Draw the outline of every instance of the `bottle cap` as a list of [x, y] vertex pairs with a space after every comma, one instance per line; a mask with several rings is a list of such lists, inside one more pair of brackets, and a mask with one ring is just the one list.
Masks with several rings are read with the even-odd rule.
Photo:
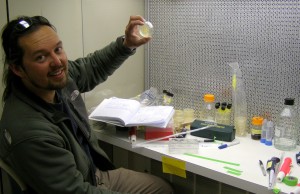
[[224, 112], [225, 108], [226, 110], [226, 106], [222, 105], [221, 108]]
[[222, 102], [222, 104], [221, 105], [226, 107], [227, 105], [227, 103], [226, 102]]
[[233, 104], [229, 103], [227, 105], [227, 109], [231, 109], [232, 105]]
[[252, 120], [252, 124], [255, 125], [262, 125], [263, 119], [262, 117], [253, 117]]
[[265, 145], [270, 146], [272, 146], [272, 141], [267, 141], [266, 139], [265, 144]]
[[139, 32], [139, 34], [143, 37], [151, 37], [153, 34], [153, 26], [151, 22], [147, 21], [146, 22], [145, 20], [144, 25], [138, 26]]
[[207, 102], [213, 102], [214, 100], [214, 95], [212, 94], [205, 94], [204, 97], [204, 101]]

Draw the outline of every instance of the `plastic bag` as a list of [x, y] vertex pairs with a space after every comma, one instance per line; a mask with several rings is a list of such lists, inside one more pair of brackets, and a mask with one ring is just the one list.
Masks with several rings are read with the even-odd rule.
[[236, 135], [239, 136], [246, 136], [247, 134], [247, 106], [246, 95], [243, 81], [242, 77], [242, 73], [237, 62], [233, 62], [235, 63], [229, 63], [229, 65], [232, 69], [232, 96], [233, 100], [234, 120], [234, 124], [236, 131]]

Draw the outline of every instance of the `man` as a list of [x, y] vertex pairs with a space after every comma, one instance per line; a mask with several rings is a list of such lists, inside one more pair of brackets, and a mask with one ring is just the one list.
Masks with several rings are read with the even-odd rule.
[[125, 31], [125, 36], [119, 38], [101, 50], [96, 51], [86, 57], [69, 62], [64, 51], [62, 42], [59, 38], [54, 28], [47, 19], [41, 16], [28, 17], [24, 16], [10, 22], [4, 27], [2, 35], [2, 44], [5, 54], [5, 70], [4, 74], [5, 90], [3, 95], [4, 107], [2, 118], [0, 124], [0, 157], [12, 167], [20, 177], [35, 193], [46, 194], [70, 194], [127, 193], [172, 193], [171, 186], [161, 179], [145, 173], [136, 172], [121, 168], [116, 170], [107, 156], [97, 143], [95, 136], [89, 126], [86, 109], [80, 94], [91, 90], [98, 84], [104, 81], [130, 56], [134, 53], [136, 48], [148, 42], [151, 38], [140, 38], [137, 33], [137, 26], [143, 24], [143, 18], [139, 16], [131, 16]]

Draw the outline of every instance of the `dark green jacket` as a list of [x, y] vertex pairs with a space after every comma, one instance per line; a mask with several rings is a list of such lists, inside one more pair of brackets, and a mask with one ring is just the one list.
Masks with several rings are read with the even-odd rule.
[[[31, 93], [19, 84], [14, 84], [12, 93], [5, 103], [0, 125], [0, 157], [14, 169], [23, 181], [37, 193], [42, 194], [89, 194], [114, 193], [109, 191], [103, 191], [96, 187], [94, 172], [92, 166], [92, 162], [80, 145], [72, 133], [71, 122], [67, 114], [54, 108]], [[86, 109], [82, 98], [81, 93], [92, 90], [95, 86], [104, 81], [133, 53], [130, 49], [123, 47], [122, 41], [121, 37], [104, 48], [76, 61], [69, 61], [69, 78], [67, 86], [59, 92], [66, 103], [72, 111], [72, 115], [81, 131], [89, 142], [95, 164], [99, 169], [104, 170], [112, 169], [113, 166], [104, 151], [99, 147], [95, 136], [89, 126]]]

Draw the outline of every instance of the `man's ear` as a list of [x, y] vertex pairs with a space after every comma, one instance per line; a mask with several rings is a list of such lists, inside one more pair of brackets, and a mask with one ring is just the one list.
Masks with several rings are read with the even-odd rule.
[[20, 77], [23, 77], [24, 73], [24, 71], [22, 67], [20, 65], [10, 64], [9, 67], [13, 73]]

